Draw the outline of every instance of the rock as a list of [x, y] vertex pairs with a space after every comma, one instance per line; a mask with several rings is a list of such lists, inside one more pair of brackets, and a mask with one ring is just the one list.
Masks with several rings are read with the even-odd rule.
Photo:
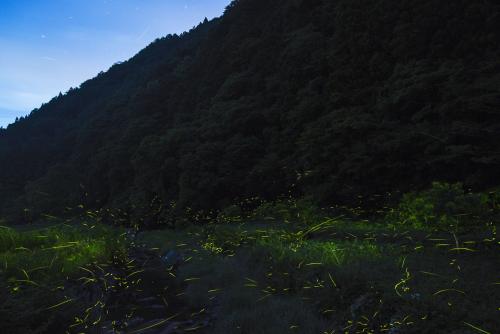
[[166, 253], [166, 254], [162, 256], [162, 260], [167, 266], [172, 267], [177, 267], [183, 260], [183, 256], [178, 252], [174, 250], [171, 250]]

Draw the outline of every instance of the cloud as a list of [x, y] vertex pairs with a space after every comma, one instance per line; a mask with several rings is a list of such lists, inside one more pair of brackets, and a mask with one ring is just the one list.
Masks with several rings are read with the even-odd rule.
[[143, 40], [147, 33], [150, 31], [151, 27], [149, 24], [137, 38], [136, 41], [140, 41]]

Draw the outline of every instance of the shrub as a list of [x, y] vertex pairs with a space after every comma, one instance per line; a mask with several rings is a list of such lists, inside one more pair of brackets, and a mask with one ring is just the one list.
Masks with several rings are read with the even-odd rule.
[[482, 193], [465, 192], [461, 183], [450, 184], [446, 183], [434, 182], [430, 189], [420, 192], [412, 192], [404, 195], [399, 205], [396, 209], [389, 213], [388, 218], [391, 221], [410, 225], [417, 228], [446, 229], [458, 229], [471, 228], [482, 223], [486, 223], [492, 216], [494, 210], [491, 205], [490, 196]]

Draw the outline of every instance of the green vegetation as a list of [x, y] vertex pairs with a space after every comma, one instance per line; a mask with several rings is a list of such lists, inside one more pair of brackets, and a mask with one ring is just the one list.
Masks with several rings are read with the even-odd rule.
[[[103, 226], [98, 213], [93, 213], [85, 224], [60, 224], [46, 227], [0, 228], [0, 283], [3, 287], [0, 305], [0, 320], [10, 333], [98, 332], [103, 330], [139, 332], [150, 326], [156, 327], [151, 333], [160, 333], [171, 324], [181, 331], [207, 333], [440, 333], [449, 332], [492, 333], [500, 324], [498, 318], [500, 244], [497, 237], [499, 223], [497, 195], [464, 192], [460, 185], [435, 183], [431, 189], [408, 194], [385, 216], [379, 214], [366, 221], [356, 216], [358, 209], [337, 208], [321, 209], [309, 200], [280, 200], [273, 203], [263, 203], [249, 214], [243, 216], [240, 208], [230, 207], [205, 224], [185, 224], [177, 229], [143, 230], [127, 241], [121, 228]], [[444, 222], [442, 215], [472, 217], [465, 229]], [[351, 213], [329, 219], [327, 212], [340, 210]], [[402, 217], [413, 217], [411, 221], [398, 221]], [[478, 216], [480, 208], [489, 208]]]
[[125, 254], [126, 248], [123, 237], [119, 236], [120, 230], [95, 224], [75, 224], [65, 224], [44, 228], [25, 228], [19, 230], [0, 225], [0, 318], [3, 330], [7, 333], [63, 333], [68, 326], [75, 322], [75, 317], [85, 315], [91, 301], [84, 301], [88, 291], [77, 289], [81, 285], [88, 285], [97, 277], [84, 279], [87, 272], [100, 264], [105, 266]]
[[82, 225], [77, 227], [64, 224], [62, 225], [29, 231], [20, 231], [4, 226], [0, 227], [0, 260], [2, 264], [2, 273], [9, 281], [35, 284], [40, 284], [39, 277], [45, 284], [49, 280], [60, 279], [75, 273], [81, 267], [91, 263], [105, 262], [118, 252], [125, 252], [125, 247], [122, 238], [116, 235], [118, 231], [101, 225], [93, 225], [92, 229]]
[[[498, 287], [500, 248], [496, 233], [500, 220], [488, 210], [489, 219], [480, 224], [476, 220], [474, 228], [461, 229], [441, 224], [441, 220], [402, 224], [384, 220], [376, 222], [343, 219], [316, 218], [304, 223], [298, 208], [302, 207], [305, 212], [317, 212], [315, 206], [297, 205], [296, 201], [280, 201], [274, 204], [268, 203], [257, 209], [249, 220], [237, 216], [234, 222], [227, 221], [176, 231], [144, 232], [139, 235], [140, 242], [155, 248], [168, 244], [163, 250], [176, 249], [190, 259], [181, 265], [176, 273], [178, 284], [183, 287], [183, 297], [193, 310], [204, 309], [217, 316], [208, 333], [372, 333], [386, 332], [415, 333], [493, 333], [499, 324], [498, 305], [500, 291]], [[485, 198], [482, 194], [464, 193], [458, 185], [435, 184], [431, 190], [408, 194], [389, 215], [406, 216], [408, 201], [424, 197], [428, 204], [438, 208], [444, 200], [441, 192], [454, 194], [450, 200]], [[465, 202], [460, 214], [473, 215], [477, 210], [476, 206]], [[271, 220], [273, 212], [279, 217]], [[262, 216], [270, 218], [254, 221]], [[435, 228], [428, 227], [435, 222]]]
[[437, 229], [450, 230], [482, 228], [486, 224], [494, 220], [499, 218], [500, 208], [497, 197], [493, 192], [489, 194], [465, 192], [462, 183], [450, 184], [434, 182], [431, 189], [426, 191], [410, 193], [403, 196], [402, 200], [398, 208], [389, 214], [387, 218], [405, 225], [409, 225], [421, 229]]

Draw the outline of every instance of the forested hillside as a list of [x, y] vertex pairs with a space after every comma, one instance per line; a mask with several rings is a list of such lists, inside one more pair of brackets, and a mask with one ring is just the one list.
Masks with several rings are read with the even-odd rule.
[[31, 220], [43, 213], [62, 213], [66, 208], [75, 206], [120, 208], [133, 212], [142, 208], [153, 208], [158, 220], [165, 219], [171, 212], [160, 208], [174, 206], [178, 210], [188, 207], [198, 210], [220, 209], [248, 198], [273, 199], [283, 195], [310, 196], [320, 203], [347, 202], [360, 196], [427, 187], [431, 181], [460, 181], [473, 188], [481, 190], [500, 185], [500, 53], [498, 44], [500, 28], [499, 3], [493, 0], [239, 0], [232, 3], [221, 18], [204, 22], [187, 33], [158, 39], [131, 59], [113, 67], [35, 110], [27, 117], [0, 131], [0, 215], [15, 220]]

